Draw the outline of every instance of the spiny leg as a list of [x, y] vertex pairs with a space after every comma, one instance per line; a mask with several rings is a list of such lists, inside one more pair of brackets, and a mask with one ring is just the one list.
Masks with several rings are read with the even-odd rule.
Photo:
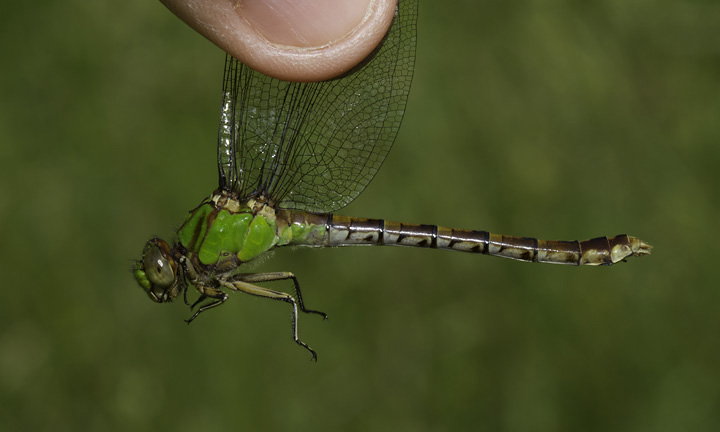
[[[183, 255], [179, 259], [180, 264], [181, 264], [180, 268], [182, 273], [180, 279], [182, 281], [184, 294], [183, 292], [184, 303], [187, 305], [190, 305], [187, 298], [188, 285], [185, 278], [189, 278], [193, 284], [197, 283], [197, 273], [187, 257]], [[205, 299], [205, 297], [203, 294], [199, 299], [192, 304], [191, 309], [192, 309], [201, 301]]]
[[[194, 302], [193, 303], [190, 307], [191, 310], [195, 308], [196, 306], [207, 298], [207, 296], [203, 294], [201, 294], [199, 298]], [[189, 306], [189, 303], [185, 303], [188, 304]]]
[[[293, 340], [299, 345], [311, 352], [312, 356], [312, 360], [317, 361], [317, 353], [298, 337], [298, 310], [297, 303], [293, 297], [289, 294], [268, 289], [256, 286], [242, 280], [229, 281], [219, 280], [220, 284], [226, 288], [257, 296], [286, 302], [291, 304], [293, 309], [292, 329], [293, 333]], [[217, 305], [209, 305], [205, 307], [212, 307]], [[262, 274], [257, 275], [261, 276]]]
[[241, 281], [251, 283], [260, 283], [292, 279], [297, 297], [297, 301], [301, 311], [305, 313], [312, 313], [320, 315], [325, 319], [329, 319], [326, 313], [320, 311], [307, 309], [304, 304], [299, 283], [295, 275], [290, 272], [272, 272], [270, 273], [242, 273], [233, 276], [231, 280], [236, 281]]
[[[180, 281], [181, 280], [182, 281], [183, 297], [184, 302], [186, 305], [190, 305], [187, 298], [188, 287], [188, 283], [185, 281], [185, 277], [181, 275]], [[191, 309], [195, 306], [194, 305], [190, 307], [192, 308]]]
[[194, 315], [185, 321], [189, 324], [201, 313], [207, 310], [218, 306], [225, 302], [228, 298], [227, 294], [221, 291], [214, 289], [210, 289], [206, 288], [203, 292], [199, 299], [191, 305], [191, 309], [206, 298], [211, 297], [209, 298], [215, 299], [209, 303], [198, 308]]

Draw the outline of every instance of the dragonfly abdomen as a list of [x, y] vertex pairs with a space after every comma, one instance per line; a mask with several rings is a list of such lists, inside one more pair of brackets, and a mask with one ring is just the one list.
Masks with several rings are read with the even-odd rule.
[[310, 244], [332, 246], [375, 245], [418, 247], [453, 250], [496, 256], [531, 262], [579, 265], [610, 265], [623, 260], [628, 257], [649, 254], [651, 246], [639, 239], [624, 234], [611, 237], [603, 237], [582, 241], [552, 241], [496, 234], [484, 231], [457, 229], [433, 225], [413, 224], [372, 219], [356, 218], [337, 215], [320, 215], [294, 212], [295, 223], [304, 223], [312, 225], [324, 225], [323, 235], [310, 241], [294, 240], [293, 244]]

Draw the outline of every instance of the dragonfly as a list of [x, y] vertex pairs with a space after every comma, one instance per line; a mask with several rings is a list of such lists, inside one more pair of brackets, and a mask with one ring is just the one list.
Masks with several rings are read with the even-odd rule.
[[[193, 322], [201, 313], [226, 303], [229, 292], [239, 292], [289, 303], [292, 308], [292, 335], [294, 342], [309, 351], [316, 362], [318, 354], [298, 336], [298, 311], [327, 318], [326, 313], [306, 308], [297, 277], [291, 272], [244, 273], [242, 266], [274, 248], [294, 246], [327, 247], [365, 245], [403, 246], [452, 250], [510, 258], [521, 261], [581, 265], [612, 265], [629, 257], [650, 254], [651, 245], [635, 237], [623, 235], [580, 241], [550, 241], [438, 226], [342, 216], [333, 213], [355, 200], [376, 174], [395, 141], [404, 113], [414, 69], [416, 38], [417, 0], [400, 0], [388, 34], [371, 55], [353, 70], [338, 78], [322, 82], [299, 83], [276, 80], [254, 71], [228, 55], [225, 62], [220, 122], [217, 145], [218, 188], [187, 215], [172, 245], [157, 237], [149, 239], [133, 269], [135, 280], [153, 301], [170, 302], [181, 294], [194, 313], [186, 322]], [[295, 296], [259, 285], [291, 279]], [[186, 297], [189, 285], [199, 291], [199, 299], [190, 305]]]

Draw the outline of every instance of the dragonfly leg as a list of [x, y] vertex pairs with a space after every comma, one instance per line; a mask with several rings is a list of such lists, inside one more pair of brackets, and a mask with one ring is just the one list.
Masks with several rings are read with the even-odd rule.
[[[183, 292], [183, 298], [184, 302], [186, 305], [190, 305], [187, 298], [188, 286], [188, 284], [183, 274], [179, 279]], [[191, 308], [192, 310], [197, 303], [196, 301]]]
[[[256, 286], [244, 280], [237, 280], [229, 281], [219, 280], [220, 284], [224, 287], [234, 290], [257, 296], [286, 302], [292, 305], [293, 311], [292, 325], [293, 339], [296, 343], [309, 351], [312, 355], [312, 360], [317, 361], [317, 353], [298, 337], [298, 306], [296, 300], [289, 294], [268, 289]], [[261, 273], [256, 276], [262, 276]], [[273, 281], [278, 279], [269, 279]]]
[[[191, 310], [195, 308], [195, 306], [196, 306], [207, 298], [207, 296], [203, 295], [201, 295], [190, 307]], [[190, 304], [186, 302], [186, 304], [187, 304], [189, 305]]]
[[217, 289], [208, 287], [200, 287], [201, 295], [199, 299], [191, 305], [191, 309], [208, 297], [214, 300], [198, 308], [194, 315], [185, 321], [189, 324], [201, 313], [207, 310], [218, 306], [225, 302], [228, 298], [227, 294]]
[[305, 313], [311, 313], [321, 315], [325, 320], [329, 318], [326, 313], [320, 311], [308, 309], [305, 307], [299, 283], [296, 276], [290, 272], [273, 272], [269, 273], [244, 273], [235, 275], [232, 279], [250, 283], [260, 283], [291, 279], [293, 280], [295, 292], [297, 297], [297, 301], [301, 311]]
[[[188, 285], [186, 281], [186, 276], [191, 282], [191, 283], [195, 284], [197, 280], [197, 273], [194, 268], [194, 267], [185, 256], [181, 256], [179, 260], [181, 267], [183, 273], [179, 279], [182, 281], [183, 291], [183, 297], [185, 305], [190, 305], [187, 298]], [[204, 300], [205, 296], [203, 294], [191, 307], [192, 310], [200, 301]]]

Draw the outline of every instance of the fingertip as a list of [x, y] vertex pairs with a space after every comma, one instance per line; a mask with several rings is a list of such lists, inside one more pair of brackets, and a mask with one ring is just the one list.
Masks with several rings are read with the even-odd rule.
[[258, 71], [276, 78], [291, 81], [320, 81], [336, 77], [351, 69], [371, 53], [382, 40], [392, 21], [398, 0], [309, 0], [301, 3], [296, 0], [160, 0], [163, 4], [194, 29], [242, 62]]

